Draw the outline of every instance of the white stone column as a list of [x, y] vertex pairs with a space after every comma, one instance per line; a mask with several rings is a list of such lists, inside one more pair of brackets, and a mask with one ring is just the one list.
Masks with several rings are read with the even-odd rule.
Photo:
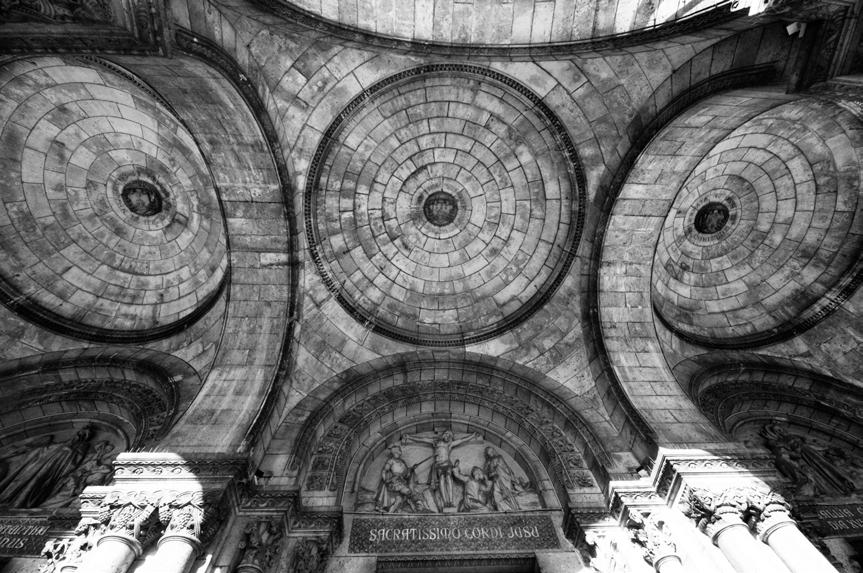
[[733, 568], [739, 573], [770, 573], [781, 571], [781, 563], [774, 563], [765, 556], [761, 546], [752, 534], [749, 527], [743, 519], [749, 503], [746, 490], [737, 488], [729, 488], [718, 494], [705, 490], [694, 490], [690, 492], [689, 503], [689, 516], [695, 518], [698, 526], [721, 551]]
[[125, 573], [136, 559], [141, 556], [143, 549], [141, 543], [132, 537], [119, 533], [109, 533], [104, 535], [97, 541], [96, 546], [84, 559], [80, 566], [76, 566], [78, 571], [89, 573]]
[[160, 520], [167, 523], [164, 533], [158, 542], [156, 554], [148, 570], [154, 573], [188, 573], [204, 547], [213, 537], [220, 523], [218, 505], [222, 491], [205, 492], [197, 491], [171, 492], [164, 494], [160, 501]]
[[115, 490], [107, 493], [99, 503], [98, 520], [85, 517], [79, 527], [79, 531], [84, 526], [102, 530], [92, 547], [83, 557], [76, 570], [81, 573], [125, 573], [136, 559], [141, 556], [146, 546], [154, 540], [158, 533], [160, 527], [156, 510], [157, 502], [149, 492]]
[[839, 573], [799, 529], [790, 514], [790, 506], [777, 492], [758, 492], [753, 495], [753, 504], [759, 513], [759, 519], [756, 525], [759, 538], [771, 548], [792, 573]]

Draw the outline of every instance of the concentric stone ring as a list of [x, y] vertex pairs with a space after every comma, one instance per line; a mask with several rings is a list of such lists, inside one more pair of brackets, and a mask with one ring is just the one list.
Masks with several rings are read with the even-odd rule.
[[446, 64], [421, 67], [381, 81], [353, 100], [329, 127], [313, 160], [305, 196], [307, 232], [311, 254], [325, 283], [348, 312], [367, 327], [395, 339], [432, 346], [461, 345], [493, 337], [529, 316], [553, 293], [571, 265], [582, 227], [583, 179], [573, 147], [559, 120], [535, 94], [510, 78], [490, 70], [474, 66]]
[[190, 133], [158, 100], [124, 77], [71, 58], [37, 58], [8, 62], [0, 68], [0, 93], [8, 104], [0, 111], [0, 149], [8, 150], [0, 159], [4, 193], [0, 201], [0, 261], [5, 272], [0, 277], [0, 295], [7, 306], [50, 328], [89, 339], [129, 341], [157, 338], [189, 324], [208, 309], [223, 286], [229, 268], [223, 219], [208, 168]]
[[654, 306], [661, 319], [680, 336], [705, 345], [731, 347], [772, 341], [810, 327], [850, 294], [860, 282], [859, 252], [863, 244], [863, 223], [860, 219], [859, 192], [863, 174], [863, 140], [859, 135], [859, 120], [851, 113], [826, 101], [804, 100], [781, 105], [750, 120], [717, 144], [694, 168], [675, 199], [668, 214], [655, 253], [652, 285]]

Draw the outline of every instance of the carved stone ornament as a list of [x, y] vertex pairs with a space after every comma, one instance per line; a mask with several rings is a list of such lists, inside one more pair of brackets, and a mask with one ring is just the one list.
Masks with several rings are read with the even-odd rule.
[[104, 525], [91, 518], [82, 518], [74, 532], [75, 538], [59, 537], [48, 541], [40, 554], [48, 561], [40, 568], [39, 573], [52, 573], [59, 572], [64, 566], [78, 566], [89, 551], [95, 548], [97, 540], [104, 530]]
[[632, 509], [629, 514], [629, 528], [633, 542], [642, 548], [645, 561], [652, 565], [664, 557], [676, 554], [677, 549], [667, 528], [665, 521], [655, 514], [648, 514]]
[[862, 466], [860, 461], [848, 455], [839, 448], [831, 447], [821, 449], [816, 446], [811, 439], [789, 432], [787, 426], [779, 422], [772, 422], [763, 426], [760, 433], [774, 457], [774, 463], [778, 471], [791, 481], [792, 493], [801, 496], [846, 495], [858, 489], [854, 478], [860, 479]]
[[115, 491], [107, 494], [102, 501], [99, 507], [98, 521], [104, 528], [104, 533], [113, 533], [137, 540], [144, 549], [159, 537], [161, 530], [157, 509], [159, 496], [150, 492], [137, 492]]
[[90, 485], [104, 485], [111, 477], [114, 445], [105, 440], [92, 444], [94, 429], [85, 425], [70, 440], [56, 443], [54, 435], [41, 436], [9, 448], [0, 454], [0, 506], [19, 508], [34, 508], [38, 507], [59, 508], [73, 505], [84, 488]]
[[240, 557], [236, 572], [253, 571], [267, 573], [271, 570], [281, 549], [281, 544], [283, 537], [283, 528], [277, 520], [260, 520], [250, 522], [244, 527], [242, 540], [239, 545]]
[[220, 492], [169, 492], [162, 495], [159, 501], [158, 511], [159, 521], [165, 526], [165, 535], [179, 535], [195, 539], [205, 546], [210, 541], [218, 530], [221, 520], [221, 513], [219, 505]]
[[326, 542], [324, 540], [303, 538], [297, 543], [290, 570], [295, 573], [323, 573], [326, 565], [328, 554]]
[[[402, 436], [401, 443], [389, 447], [375, 486], [363, 488], [357, 506], [369, 506], [368, 499], [374, 495], [373, 510], [383, 513], [432, 513], [507, 512], [539, 508], [539, 498], [522, 472], [515, 472], [500, 450], [482, 442], [480, 434], [471, 434], [457, 438], [450, 429], [432, 436]], [[461, 453], [462, 459], [455, 458], [456, 449]], [[372, 477], [367, 475], [363, 478], [366, 484]], [[405, 448], [412, 448], [411, 452], [405, 452]], [[430, 453], [423, 446], [432, 449]]]
[[0, 0], [0, 21], [13, 22], [34, 22], [57, 23], [78, 22], [82, 23], [103, 22], [110, 22], [112, 18], [112, 12], [109, 0]]
[[694, 520], [697, 528], [712, 538], [729, 525], [745, 522], [748, 501], [745, 491], [739, 488], [729, 488], [718, 493], [705, 489], [693, 488], [689, 493], [685, 515]]
[[727, 489], [718, 494], [702, 489], [694, 489], [689, 492], [688, 507], [684, 514], [695, 520], [698, 528], [713, 538], [727, 525], [742, 522], [762, 536], [769, 532], [774, 526], [794, 521], [790, 515], [791, 507], [779, 492], [763, 490], [752, 487], [736, 487]]

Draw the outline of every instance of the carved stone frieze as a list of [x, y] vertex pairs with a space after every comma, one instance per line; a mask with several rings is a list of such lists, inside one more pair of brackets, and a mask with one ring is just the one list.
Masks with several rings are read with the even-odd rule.
[[159, 478], [176, 479], [188, 478], [199, 480], [229, 480], [240, 475], [245, 468], [247, 462], [245, 458], [223, 457], [187, 459], [177, 455], [159, 453], [157, 454], [121, 454], [115, 462], [115, 478], [122, 481]]

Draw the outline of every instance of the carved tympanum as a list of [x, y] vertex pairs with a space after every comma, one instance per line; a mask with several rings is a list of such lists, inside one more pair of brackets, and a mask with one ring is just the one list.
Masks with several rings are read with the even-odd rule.
[[54, 508], [65, 507], [75, 503], [79, 495], [87, 485], [104, 485], [110, 479], [114, 445], [105, 440], [92, 444], [94, 429], [87, 425], [78, 431], [72, 438], [64, 442], [55, 442], [54, 435], [42, 436], [7, 449], [0, 462], [0, 506], [19, 508], [49, 507]]
[[[539, 498], [522, 470], [517, 472], [501, 451], [485, 444], [477, 433], [456, 438], [452, 431], [447, 430], [439, 434], [403, 436], [400, 444], [390, 446], [382, 463], [379, 476], [372, 488], [362, 487], [358, 509], [369, 506], [371, 501], [363, 501], [373, 495], [375, 511], [386, 513], [411, 512], [415, 513], [515, 511], [540, 508]], [[464, 459], [453, 459], [453, 453], [457, 448]], [[364, 484], [372, 480], [372, 475], [363, 477]], [[427, 446], [433, 451], [426, 456]]]
[[858, 488], [863, 466], [860, 462], [837, 447], [818, 448], [813, 440], [790, 432], [785, 424], [778, 422], [771, 422], [763, 427], [760, 432], [768, 448], [773, 452], [775, 468], [792, 482], [793, 493], [803, 496], [838, 495], [853, 493]]

